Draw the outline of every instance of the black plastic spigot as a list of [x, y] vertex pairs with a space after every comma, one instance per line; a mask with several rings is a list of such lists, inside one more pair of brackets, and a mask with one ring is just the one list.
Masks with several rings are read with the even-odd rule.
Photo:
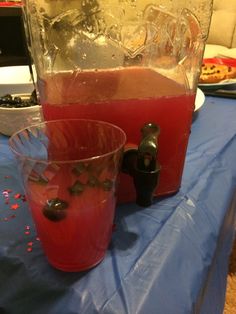
[[150, 206], [152, 204], [153, 198], [153, 194], [156, 188], [158, 183], [159, 173], [159, 169], [154, 170], [156, 171], [149, 172], [141, 171], [136, 168], [135, 171], [133, 178], [135, 188], [136, 192], [136, 202], [139, 206], [146, 207]]
[[123, 171], [127, 173], [133, 177], [134, 184], [136, 191], [136, 203], [141, 206], [146, 207], [151, 205], [153, 198], [153, 194], [157, 186], [159, 177], [160, 170], [160, 166], [157, 160], [158, 146], [157, 140], [160, 132], [160, 127], [153, 123], [149, 123], [144, 125], [142, 129], [141, 128], [142, 137], [141, 141], [137, 149], [127, 150], [124, 155], [123, 162]]

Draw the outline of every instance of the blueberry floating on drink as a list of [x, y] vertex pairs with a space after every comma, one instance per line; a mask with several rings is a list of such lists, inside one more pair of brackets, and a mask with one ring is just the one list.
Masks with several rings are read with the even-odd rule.
[[67, 214], [66, 210], [68, 207], [68, 203], [65, 201], [58, 198], [53, 199], [49, 200], [48, 200], [46, 205], [45, 205], [43, 209], [43, 213], [45, 217], [52, 221], [59, 221], [65, 218]]

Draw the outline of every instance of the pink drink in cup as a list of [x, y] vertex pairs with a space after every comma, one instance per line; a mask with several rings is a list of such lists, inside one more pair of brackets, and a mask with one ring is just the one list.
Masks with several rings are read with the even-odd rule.
[[50, 264], [59, 269], [66, 271], [80, 271], [88, 269], [99, 263], [104, 257], [111, 238], [113, 221], [116, 201], [115, 195], [116, 183], [126, 137], [124, 132], [116, 126], [104, 122], [88, 120], [78, 120], [60, 120], [43, 123], [27, 128], [12, 136], [10, 140], [10, 145], [17, 158], [24, 181], [27, 197], [35, 225], [45, 253]]

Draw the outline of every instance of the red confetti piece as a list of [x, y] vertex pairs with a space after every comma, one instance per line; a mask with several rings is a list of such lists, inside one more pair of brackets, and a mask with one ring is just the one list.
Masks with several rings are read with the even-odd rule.
[[11, 178], [11, 176], [7, 175], [3, 177], [6, 179]]
[[40, 241], [40, 238], [38, 237], [36, 237], [36, 241]]
[[16, 193], [14, 196], [15, 199], [19, 199], [23, 196], [19, 193]]
[[30, 226], [26, 225], [28, 226], [25, 226], [26, 231], [27, 230], [30, 230]]
[[18, 209], [19, 207], [19, 205], [17, 204], [13, 204], [12, 206], [11, 204], [11, 209], [14, 210]]
[[27, 250], [28, 252], [32, 252], [32, 247], [28, 247]]
[[32, 242], [28, 242], [27, 245], [31, 247], [33, 246], [33, 242], [31, 241]]
[[15, 215], [11, 215], [7, 217], [5, 217], [0, 219], [0, 221], [9, 221], [9, 220], [14, 218], [17, 216]]
[[13, 191], [10, 189], [7, 189], [3, 190], [3, 193], [11, 193]]
[[30, 231], [25, 231], [25, 233], [24, 231], [25, 235], [29, 235], [30, 233]]

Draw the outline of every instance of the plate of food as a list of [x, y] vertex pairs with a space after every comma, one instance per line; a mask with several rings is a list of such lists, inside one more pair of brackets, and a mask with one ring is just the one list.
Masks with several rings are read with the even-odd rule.
[[195, 112], [199, 110], [203, 105], [205, 101], [205, 96], [201, 89], [197, 88], [196, 96], [195, 101], [195, 108], [194, 110]]
[[232, 85], [236, 84], [236, 60], [234, 59], [204, 59], [202, 65], [201, 72], [198, 85], [204, 90], [210, 90], [229, 87]]

